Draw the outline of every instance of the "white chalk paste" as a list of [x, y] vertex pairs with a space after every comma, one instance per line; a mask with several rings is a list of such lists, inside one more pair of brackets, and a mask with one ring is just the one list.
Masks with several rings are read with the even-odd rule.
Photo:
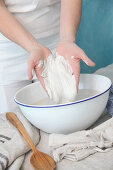
[[77, 92], [76, 87], [76, 81], [74, 75], [72, 75], [72, 71], [71, 67], [68, 62], [69, 61], [66, 61], [64, 57], [56, 54], [56, 56], [53, 56], [51, 53], [48, 58], [46, 64], [44, 61], [44, 70], [42, 74], [42, 75], [44, 79], [45, 86], [47, 90], [48, 94], [50, 98], [51, 99], [56, 103], [65, 103], [73, 101], [75, 101], [76, 96]]

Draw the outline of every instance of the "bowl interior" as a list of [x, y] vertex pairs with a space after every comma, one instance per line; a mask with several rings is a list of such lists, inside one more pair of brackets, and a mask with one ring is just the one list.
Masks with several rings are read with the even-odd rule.
[[[16, 102], [23, 104], [30, 105], [35, 105], [33, 104], [38, 102], [36, 101], [43, 100], [44, 98], [48, 98], [48, 96], [41, 85], [40, 82], [35, 82], [37, 83], [33, 83], [23, 88], [17, 92], [14, 98]], [[93, 74], [81, 74], [80, 77], [79, 89], [84, 89], [88, 90], [90, 89], [98, 91], [98, 94], [102, 93], [109, 89], [111, 85], [111, 83], [110, 79], [104, 76]], [[95, 94], [92, 94], [92, 96], [95, 96]], [[88, 98], [87, 96], [86, 98]], [[78, 99], [79, 101], [79, 98]]]

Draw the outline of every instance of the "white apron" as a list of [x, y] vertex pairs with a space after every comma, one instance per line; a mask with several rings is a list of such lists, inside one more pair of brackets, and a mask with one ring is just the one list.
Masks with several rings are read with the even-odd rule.
[[[58, 43], [59, 39], [59, 33], [60, 13], [60, 0], [9, 0], [4, 0], [5, 4], [6, 4], [7, 8], [23, 25], [39, 42], [48, 47], [51, 49], [55, 49]], [[27, 65], [29, 54], [21, 47], [8, 39], [3, 35], [0, 32], [0, 85], [6, 85], [25, 80], [28, 80], [27, 69], [28, 71], [28, 65]]]

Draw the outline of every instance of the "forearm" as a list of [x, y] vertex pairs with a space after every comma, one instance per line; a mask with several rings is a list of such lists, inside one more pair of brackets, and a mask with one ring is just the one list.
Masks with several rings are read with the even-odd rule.
[[40, 45], [32, 35], [22, 26], [19, 22], [7, 9], [4, 4], [2, 0], [0, 0], [0, 32], [3, 34], [9, 39], [13, 41], [21, 46], [29, 52], [36, 48]]
[[61, 0], [61, 9], [60, 26], [60, 39], [61, 43], [63, 41], [75, 42], [76, 41], [76, 37], [80, 22], [81, 18], [82, 8], [82, 0]]

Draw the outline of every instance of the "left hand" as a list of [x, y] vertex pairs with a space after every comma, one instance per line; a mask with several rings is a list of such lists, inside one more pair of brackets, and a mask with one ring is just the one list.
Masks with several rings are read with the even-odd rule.
[[[31, 51], [30, 54], [28, 62], [28, 73], [29, 79], [30, 81], [33, 77], [32, 69], [33, 71], [34, 69], [37, 77], [40, 81], [42, 85], [46, 92], [47, 92], [46, 87], [45, 89], [45, 84], [42, 76], [41, 75], [43, 71], [44, 67], [43, 69], [43, 65], [44, 60], [46, 61], [48, 57], [51, 53], [50, 49], [42, 45], [39, 46]], [[42, 65], [40, 68], [39, 66], [39, 62], [42, 61]]]
[[68, 60], [68, 61], [72, 68], [73, 72], [74, 76], [75, 75], [77, 90], [78, 91], [79, 82], [80, 70], [80, 62], [81, 58], [88, 66], [94, 67], [95, 65], [95, 63], [89, 59], [82, 49], [75, 44], [76, 43], [70, 42], [63, 42], [59, 43], [59, 44], [56, 50], [57, 53], [62, 56], [67, 60]]

